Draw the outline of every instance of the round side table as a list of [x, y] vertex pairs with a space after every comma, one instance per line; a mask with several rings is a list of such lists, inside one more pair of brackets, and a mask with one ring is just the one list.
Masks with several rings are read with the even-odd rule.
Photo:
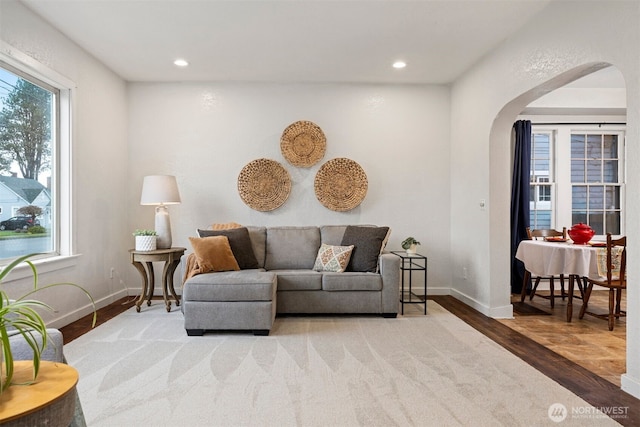
[[13, 384], [0, 395], [0, 424], [19, 427], [35, 426], [68, 427], [74, 416], [76, 397], [76, 385], [78, 381], [78, 373], [74, 368], [62, 363], [46, 361], [41, 361], [38, 377], [33, 384], [21, 385], [23, 383], [28, 383], [33, 380], [33, 361], [28, 361], [14, 361], [14, 368]]

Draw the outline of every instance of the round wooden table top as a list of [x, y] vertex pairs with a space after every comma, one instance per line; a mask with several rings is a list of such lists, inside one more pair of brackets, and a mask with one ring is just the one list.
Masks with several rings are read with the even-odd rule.
[[28, 385], [19, 385], [33, 380], [33, 361], [14, 361], [14, 369], [13, 384], [0, 395], [0, 423], [2, 423], [23, 417], [53, 403], [74, 389], [78, 381], [78, 372], [73, 368], [63, 363], [40, 361], [40, 369], [35, 383]]

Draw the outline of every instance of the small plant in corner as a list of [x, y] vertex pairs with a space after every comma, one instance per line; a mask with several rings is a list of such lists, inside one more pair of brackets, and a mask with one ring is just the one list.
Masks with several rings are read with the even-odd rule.
[[411, 248], [412, 245], [418, 245], [422, 244], [413, 237], [407, 237], [406, 239], [402, 241], [401, 245], [403, 249], [407, 250]]
[[133, 236], [156, 236], [157, 234], [155, 230], [141, 229], [137, 229], [133, 232]]
[[38, 283], [38, 275], [36, 266], [28, 259], [39, 254], [33, 253], [18, 258], [0, 270], [0, 285], [5, 277], [21, 263], [25, 263], [30, 267], [33, 277], [33, 289], [17, 299], [10, 299], [7, 293], [0, 287], [0, 342], [4, 364], [4, 370], [0, 372], [0, 394], [12, 384], [14, 368], [14, 362], [10, 336], [20, 335], [33, 351], [33, 381], [38, 377], [41, 356], [47, 345], [48, 341], [46, 324], [37, 309], [53, 310], [49, 305], [41, 301], [33, 299], [33, 295], [42, 290], [60, 286], [69, 286], [77, 288], [86, 294], [93, 306], [93, 323], [91, 327], [95, 326], [97, 316], [95, 303], [91, 295], [82, 287], [76, 284], [68, 282], [63, 282], [51, 284], [40, 287]]

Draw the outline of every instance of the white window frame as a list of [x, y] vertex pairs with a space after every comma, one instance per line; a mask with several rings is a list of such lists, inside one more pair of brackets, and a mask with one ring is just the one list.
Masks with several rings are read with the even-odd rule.
[[[553, 133], [552, 161], [554, 170], [552, 186], [552, 198], [555, 208], [552, 214], [552, 227], [557, 229], [556, 223], [570, 228], [572, 224], [572, 188], [570, 163], [571, 159], [571, 149], [570, 142], [572, 133], [600, 133], [617, 134], [619, 143], [618, 147], [620, 160], [618, 173], [620, 178], [619, 184], [620, 188], [620, 234], [624, 235], [626, 232], [625, 228], [626, 218], [625, 206], [626, 188], [626, 125], [568, 124], [556, 124], [552, 125], [534, 124], [532, 128], [532, 133]], [[605, 236], [599, 235], [595, 238], [602, 238]]]
[[[52, 147], [52, 166], [55, 170], [52, 181], [53, 193], [53, 204], [57, 218], [54, 234], [54, 252], [33, 260], [38, 266], [38, 272], [43, 273], [69, 267], [76, 264], [77, 255], [74, 251], [75, 242], [73, 238], [72, 156], [72, 114], [75, 104], [75, 94], [76, 86], [74, 82], [42, 64], [31, 57], [0, 40], [0, 60], [23, 73], [30, 75], [59, 90], [58, 109], [55, 113], [58, 132], [57, 136], [56, 147]], [[26, 266], [21, 266], [13, 271], [9, 278], [4, 280], [17, 280], [31, 275], [30, 269]]]

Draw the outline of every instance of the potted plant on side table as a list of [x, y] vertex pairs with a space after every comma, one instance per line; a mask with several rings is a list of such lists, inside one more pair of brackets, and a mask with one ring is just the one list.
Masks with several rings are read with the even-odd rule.
[[93, 323], [91, 327], [95, 326], [97, 316], [95, 302], [89, 292], [79, 285], [68, 282], [61, 282], [42, 286], [38, 286], [38, 275], [36, 266], [28, 259], [39, 254], [30, 254], [18, 258], [0, 270], [0, 285], [5, 277], [20, 264], [25, 263], [30, 267], [33, 275], [33, 289], [17, 299], [10, 299], [7, 293], [0, 287], [0, 341], [2, 348], [2, 354], [3, 362], [0, 366], [0, 394], [12, 384], [14, 369], [14, 362], [10, 336], [19, 334], [33, 351], [33, 382], [37, 378], [42, 354], [46, 348], [48, 340], [46, 324], [37, 309], [53, 310], [48, 304], [32, 298], [35, 293], [45, 289], [61, 286], [69, 286], [77, 288], [86, 294], [93, 306]]
[[402, 241], [401, 245], [408, 255], [412, 255], [416, 254], [417, 250], [417, 245], [420, 245], [420, 242], [418, 241], [413, 237], [408, 237]]
[[156, 250], [157, 246], [157, 234], [155, 230], [140, 229], [136, 229], [133, 234], [135, 237], [135, 251], [151, 251]]

